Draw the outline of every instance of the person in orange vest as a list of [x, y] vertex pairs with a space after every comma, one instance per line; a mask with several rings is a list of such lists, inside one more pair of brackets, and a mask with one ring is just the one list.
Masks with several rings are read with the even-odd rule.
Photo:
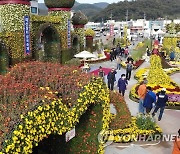
[[147, 82], [147, 81], [148, 80], [144, 79], [139, 87], [137, 92], [138, 92], [139, 99], [138, 103], [139, 101], [139, 113], [140, 113], [144, 114], [144, 110], [143, 103], [145, 96], [147, 92], [146, 86]]
[[180, 128], [178, 131], [178, 135], [179, 136], [175, 137], [173, 150], [172, 153], [173, 154], [180, 154]]

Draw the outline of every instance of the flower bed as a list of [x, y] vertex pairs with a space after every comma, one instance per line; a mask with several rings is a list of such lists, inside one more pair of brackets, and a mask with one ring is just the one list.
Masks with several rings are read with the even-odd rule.
[[[167, 93], [169, 101], [167, 104], [169, 106], [180, 106], [180, 90], [179, 86], [178, 86], [174, 83], [172, 82], [174, 81], [171, 81], [171, 85], [163, 85], [149, 84], [146, 86], [151, 86], [153, 90], [153, 91], [157, 93], [158, 92], [164, 87], [167, 89], [166, 93]], [[139, 70], [138, 70], [135, 75], [134, 77], [138, 80], [138, 83], [133, 86], [130, 92], [130, 96], [134, 101], [138, 101], [138, 96], [137, 91], [141, 81], [142, 81], [145, 76], [146, 78], [149, 72], [149, 68], [144, 68]], [[180, 68], [170, 68], [168, 69], [163, 69], [165, 73], [169, 75], [179, 71], [180, 69]]]
[[112, 135], [113, 133], [114, 138], [114, 142], [123, 142], [138, 141], [136, 140], [139, 135], [146, 135], [161, 134], [162, 132], [161, 128], [156, 124], [155, 123], [154, 129], [148, 129], [150, 130], [144, 129], [140, 129], [137, 124], [137, 119], [136, 117], [132, 117], [131, 123], [126, 128], [122, 129], [113, 130]]
[[[142, 59], [139, 59], [141, 60], [135, 61], [135, 63], [133, 65], [133, 69], [137, 69], [141, 64], [142, 66], [142, 63], [146, 60]], [[127, 64], [128, 63], [124, 61], [124, 62], [121, 63], [123, 68], [126, 68]]]
[[[162, 132], [161, 128], [159, 127], [151, 117], [140, 117], [142, 116], [135, 117], [131, 117], [130, 113], [126, 104], [124, 101], [123, 97], [117, 92], [111, 92], [110, 95], [110, 103], [113, 103], [114, 107], [115, 106], [117, 113], [116, 115], [112, 115], [112, 120], [110, 124], [110, 130], [103, 131], [105, 136], [107, 135], [109, 137], [105, 137], [105, 143], [108, 139], [110, 141], [123, 143], [121, 142], [127, 142], [136, 141], [137, 137], [140, 135], [146, 135], [161, 134]], [[127, 136], [128, 138], [128, 139], [126, 138]], [[129, 140], [132, 139], [134, 140]]]
[[143, 59], [141, 59], [137, 61], [133, 64], [136, 70], [145, 60]]
[[[3, 94], [0, 113], [0, 131], [1, 135], [0, 142], [2, 146], [0, 148], [3, 153], [31, 153], [34, 146], [37, 146], [42, 139], [53, 133], [61, 135], [74, 127], [79, 120], [80, 116], [85, 112], [90, 104], [101, 104], [102, 108], [102, 113], [103, 115], [101, 129], [108, 129], [110, 120], [109, 103], [109, 97], [107, 88], [103, 83], [101, 79], [90, 79], [90, 75], [84, 74], [78, 69], [75, 67], [70, 68], [66, 66], [63, 67], [58, 64], [35, 62], [29, 63], [17, 64], [5, 77], [1, 76], [0, 78], [1, 86], [1, 94]], [[98, 153], [103, 153], [103, 144], [98, 144]]]
[[115, 106], [117, 113], [115, 116], [114, 114], [112, 120], [110, 124], [110, 128], [114, 130], [122, 128], [120, 129], [122, 129], [129, 125], [131, 121], [131, 115], [126, 103], [125, 102], [123, 97], [117, 92], [110, 92], [110, 103], [111, 103]]

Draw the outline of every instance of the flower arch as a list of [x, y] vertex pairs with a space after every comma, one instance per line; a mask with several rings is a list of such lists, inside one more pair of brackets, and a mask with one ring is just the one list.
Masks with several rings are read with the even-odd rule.
[[[76, 124], [78, 123], [81, 116], [87, 109], [90, 104], [101, 104], [103, 111], [103, 117], [102, 121], [103, 121], [102, 129], [108, 129], [110, 120], [109, 101], [109, 96], [107, 87], [104, 84], [101, 79], [96, 79], [94, 78], [88, 85], [84, 86], [84, 90], [80, 93], [76, 104], [72, 108], [68, 108], [65, 104], [62, 103], [61, 99], [55, 100], [50, 104], [42, 105], [38, 106], [35, 110], [30, 112], [25, 116], [21, 115], [22, 122], [16, 127], [3, 144], [3, 148], [1, 153], [31, 153], [33, 146], [37, 146], [40, 141], [44, 138], [51, 134], [57, 134], [61, 135], [75, 127]], [[99, 144], [99, 149], [98, 153], [103, 153], [103, 143]]]
[[[41, 57], [45, 55], [47, 56], [48, 53], [45, 53], [46, 48], [50, 50], [46, 52], [50, 52], [55, 51], [55, 53], [49, 53], [50, 56], [51, 55], [54, 61], [54, 58], [59, 57], [56, 60], [59, 62], [61, 62], [61, 51], [62, 49], [60, 36], [58, 31], [54, 25], [50, 23], [45, 23], [41, 25], [40, 25], [36, 32], [35, 33], [34, 41], [35, 47], [34, 46], [35, 50], [33, 52], [33, 58], [40, 60], [42, 59]], [[46, 35], [44, 35], [45, 31], [46, 31], [49, 30], [48, 34]], [[42, 49], [44, 52], [44, 53], [43, 54]], [[48, 44], [47, 45], [47, 46], [44, 45]], [[50, 38], [47, 38], [48, 37]], [[41, 53], [42, 51], [42, 54]]]

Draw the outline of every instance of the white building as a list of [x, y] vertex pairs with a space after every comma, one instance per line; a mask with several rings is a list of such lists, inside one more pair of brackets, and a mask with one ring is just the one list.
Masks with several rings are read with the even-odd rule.
[[85, 29], [89, 28], [94, 29], [100, 29], [101, 27], [101, 23], [89, 22], [85, 25]]
[[30, 1], [31, 6], [30, 10], [32, 15], [33, 14], [38, 15], [39, 11], [38, 10], [38, 0], [32, 0], [34, 1]]
[[180, 24], [180, 19], [175, 19], [172, 21], [176, 24]]

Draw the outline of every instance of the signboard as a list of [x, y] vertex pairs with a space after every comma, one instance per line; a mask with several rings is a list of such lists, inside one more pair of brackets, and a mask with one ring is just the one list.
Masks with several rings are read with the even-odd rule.
[[28, 16], [24, 16], [24, 40], [25, 54], [30, 54], [30, 17]]
[[68, 25], [67, 30], [68, 28], [67, 35], [67, 42], [68, 48], [71, 48], [71, 20], [68, 19], [68, 22], [67, 27]]
[[113, 36], [114, 34], [114, 25], [112, 24], [110, 24], [110, 36]]
[[65, 136], [66, 142], [70, 141], [71, 139], [75, 137], [75, 128], [73, 128], [73, 129], [67, 132]]

